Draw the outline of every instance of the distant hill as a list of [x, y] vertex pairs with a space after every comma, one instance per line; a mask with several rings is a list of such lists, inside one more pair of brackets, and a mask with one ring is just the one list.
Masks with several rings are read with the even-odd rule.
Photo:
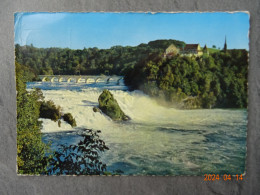
[[[143, 43], [136, 46], [114, 46], [109, 49], [100, 49], [96, 47], [92, 48], [77, 49], [61, 48], [37, 48], [32, 45], [21, 46], [17, 44], [15, 47], [16, 57], [16, 61], [20, 64], [30, 68], [35, 75], [42, 75], [46, 74], [51, 75], [89, 75], [99, 74], [120, 75], [124, 75], [138, 63], [152, 54], [155, 53], [162, 55], [168, 47], [172, 44], [179, 48], [185, 47], [186, 43], [182, 41], [171, 39], [163, 39], [161, 40], [156, 40], [148, 42], [147, 44]], [[210, 54], [212, 54], [222, 51], [214, 48], [208, 48]]]
[[186, 44], [182, 41], [174, 40], [168, 39], [170, 40], [159, 40], [151, 41], [147, 44], [141, 44], [137, 46], [114, 46], [109, 49], [87, 48], [82, 49], [56, 48], [37, 48], [32, 45], [21, 46], [17, 44], [15, 47], [17, 62], [31, 68], [36, 75], [44, 74], [55, 75], [70, 74], [75, 75], [79, 74], [84, 75], [98, 74], [123, 75], [139, 61], [145, 58], [152, 53], [157, 53], [164, 52], [167, 47], [171, 44], [181, 47]]
[[169, 39], [167, 40], [159, 40], [151, 41], [147, 44], [151, 47], [154, 48], [160, 48], [165, 50], [168, 46], [169, 48], [169, 45], [173, 44], [178, 47], [181, 48], [185, 46], [185, 42], [176, 40]]

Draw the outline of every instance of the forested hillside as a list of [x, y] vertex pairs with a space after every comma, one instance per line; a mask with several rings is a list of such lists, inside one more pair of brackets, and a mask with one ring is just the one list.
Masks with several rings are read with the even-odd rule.
[[34, 74], [39, 75], [43, 74], [44, 75], [75, 75], [79, 74], [84, 75], [98, 74], [121, 75], [125, 75], [128, 70], [134, 67], [137, 62], [146, 57], [150, 54], [154, 52], [164, 51], [170, 44], [174, 44], [180, 46], [185, 45], [185, 43], [180, 41], [172, 40], [159, 40], [155, 41], [152, 41], [147, 44], [141, 44], [137, 46], [133, 47], [127, 46], [115, 46], [108, 49], [89, 48], [81, 50], [76, 50], [65, 48], [66, 49], [58, 48], [38, 48], [31, 46], [23, 46], [17, 45], [15, 46], [16, 58], [17, 62], [26, 66], [31, 69]]
[[177, 55], [171, 58], [163, 58], [161, 53], [154, 53], [136, 65], [133, 70], [128, 72], [125, 77], [125, 83], [133, 89], [140, 89], [149, 95], [171, 103], [178, 107], [185, 108], [210, 108], [214, 107], [237, 108], [245, 108], [247, 105], [247, 83], [248, 61], [248, 52], [245, 50], [229, 50], [225, 52], [222, 51], [200, 57], [184, 57]]

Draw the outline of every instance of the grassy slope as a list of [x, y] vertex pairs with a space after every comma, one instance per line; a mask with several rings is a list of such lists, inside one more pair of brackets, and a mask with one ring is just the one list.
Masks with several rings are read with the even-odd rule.
[[209, 53], [213, 53], [221, 51], [221, 50], [214, 48], [208, 48], [209, 52]]

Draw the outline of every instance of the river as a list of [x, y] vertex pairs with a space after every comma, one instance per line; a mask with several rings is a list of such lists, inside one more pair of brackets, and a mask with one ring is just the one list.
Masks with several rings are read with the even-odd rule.
[[[70, 144], [79, 142], [78, 129], [82, 127], [101, 130], [101, 137], [109, 148], [109, 150], [103, 153], [101, 161], [107, 164], [107, 171], [112, 172], [119, 169], [123, 171], [123, 175], [202, 175], [206, 173], [233, 174], [231, 175], [240, 174], [245, 172], [247, 123], [247, 109], [212, 109], [190, 110], [179, 110], [160, 106], [156, 101], [139, 91], [128, 91], [126, 86], [122, 82], [119, 86], [115, 83], [105, 84], [107, 83], [88, 84], [84, 83], [32, 82], [27, 84], [27, 89], [36, 88], [41, 88], [46, 100], [53, 100], [55, 104], [61, 106], [64, 113], [69, 112], [75, 117], [78, 126], [74, 128], [64, 122], [61, 123], [61, 127], [56, 123], [48, 119], [40, 119], [43, 123], [43, 142], [52, 142], [51, 148], [55, 150], [58, 144]], [[104, 89], [109, 89], [117, 101], [124, 112], [132, 119], [126, 122], [115, 122], [106, 116], [97, 112], [93, 112], [93, 107], [98, 105], [98, 98]]]

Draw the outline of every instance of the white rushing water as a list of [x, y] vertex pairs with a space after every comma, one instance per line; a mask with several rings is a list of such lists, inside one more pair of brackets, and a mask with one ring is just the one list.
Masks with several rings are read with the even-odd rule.
[[[36, 83], [28, 83], [28, 88], [38, 87], [42, 89], [46, 100], [53, 100], [55, 104], [61, 106], [64, 113], [69, 112], [75, 117], [77, 124], [77, 128], [73, 128], [64, 122], [58, 128], [58, 124], [48, 119], [41, 119], [43, 122], [44, 141], [53, 141], [53, 148], [61, 143], [71, 144], [76, 142], [80, 139], [75, 133], [78, 128], [84, 127], [102, 131], [101, 136], [110, 149], [102, 155], [102, 161], [108, 165], [108, 171], [112, 172], [119, 169], [123, 171], [125, 175], [201, 175], [205, 173], [222, 173], [239, 174], [244, 172], [245, 165], [246, 145], [247, 111], [239, 109], [235, 110], [222, 109], [196, 110], [179, 110], [158, 105], [156, 101], [139, 91], [128, 92], [126, 86], [119, 86], [115, 84], [101, 84], [45, 83], [38, 82]], [[98, 105], [98, 97], [105, 88], [110, 90], [124, 112], [132, 119], [126, 122], [115, 122], [106, 116], [97, 112], [93, 112], [93, 107]]]

